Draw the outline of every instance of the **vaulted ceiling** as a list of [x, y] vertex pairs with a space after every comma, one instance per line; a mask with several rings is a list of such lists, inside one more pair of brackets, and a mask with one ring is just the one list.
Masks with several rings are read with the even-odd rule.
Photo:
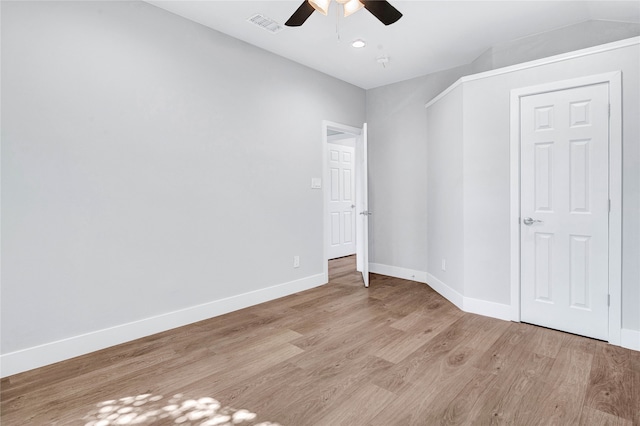
[[[149, 3], [259, 47], [363, 88], [368, 89], [469, 63], [491, 47], [502, 42], [532, 35], [591, 20], [601, 20], [640, 23], [640, 1], [540, 1], [461, 1], [449, 0], [419, 1], [393, 0], [389, 1], [405, 15], [398, 22], [386, 27], [364, 9], [346, 18], [342, 16], [342, 7], [333, 0], [327, 17], [315, 11], [303, 26], [294, 28], [287, 27], [274, 34], [246, 20], [258, 13], [282, 25], [300, 4], [301, 0], [274, 1], [210, 0], [190, 1], [186, 0], [174, 1], [148, 0]], [[366, 41], [366, 47], [356, 49], [350, 45], [356, 38]]]

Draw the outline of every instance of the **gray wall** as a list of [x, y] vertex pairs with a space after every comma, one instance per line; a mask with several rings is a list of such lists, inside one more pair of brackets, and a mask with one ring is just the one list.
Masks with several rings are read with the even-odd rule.
[[[325, 119], [359, 127], [365, 120], [365, 91], [141, 2], [2, 2], [2, 350], [3, 354], [323, 273], [322, 191], [310, 190], [310, 178], [322, 176], [321, 120]], [[301, 268], [292, 269], [292, 255], [301, 255]]]
[[471, 67], [465, 66], [389, 85], [367, 91], [367, 108], [369, 167], [369, 206], [373, 214], [370, 218], [370, 262], [420, 271], [426, 271], [427, 248], [427, 203], [426, 198], [427, 166], [427, 148], [426, 143], [427, 131], [424, 106], [425, 101], [434, 97], [459, 78], [470, 73]]
[[[640, 35], [640, 25], [635, 23], [629, 23], [598, 20], [592, 20], [512, 41], [506, 41], [494, 46], [481, 56], [488, 56], [487, 61], [492, 65], [488, 69], [477, 68], [473, 71], [478, 72], [517, 64], [554, 55], [633, 37]], [[474, 65], [479, 65], [482, 60], [476, 60]]]
[[465, 188], [462, 177], [464, 170], [463, 153], [464, 136], [463, 127], [463, 87], [458, 85], [446, 97], [427, 110], [427, 138], [428, 142], [427, 169], [428, 174], [426, 195], [428, 208], [426, 216], [428, 240], [427, 272], [459, 293], [464, 295], [464, 281], [465, 236], [463, 228]]
[[489, 50], [468, 65], [373, 89], [368, 90], [366, 107], [369, 130], [370, 186], [370, 207], [374, 214], [371, 218], [370, 237], [373, 243], [370, 260], [374, 263], [411, 269], [421, 272], [427, 272], [427, 203], [424, 199], [427, 192], [427, 136], [425, 103], [432, 99], [462, 76], [583, 48], [630, 37], [640, 34], [640, 25], [617, 22], [597, 21], [589, 21], [576, 25], [537, 35], [503, 43]]

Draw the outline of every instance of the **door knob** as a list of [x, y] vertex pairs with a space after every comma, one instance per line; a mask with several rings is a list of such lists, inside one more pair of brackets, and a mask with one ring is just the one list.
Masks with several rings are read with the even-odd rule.
[[356, 207], [355, 203], [354, 205], [353, 203], [351, 206], [352, 209]]
[[524, 225], [530, 226], [535, 223], [543, 223], [543, 221], [541, 220], [537, 220], [533, 219], [530, 217], [525, 217], [523, 220]]
[[365, 211], [358, 213], [361, 215], [372, 215], [372, 213], [366, 210]]

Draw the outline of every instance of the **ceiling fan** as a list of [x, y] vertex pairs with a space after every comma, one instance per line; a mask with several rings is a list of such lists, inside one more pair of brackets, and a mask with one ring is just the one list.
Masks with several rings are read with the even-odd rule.
[[[364, 7], [366, 9], [385, 25], [389, 25], [395, 22], [401, 18], [402, 14], [386, 0], [336, 0], [336, 2], [343, 5], [345, 18]], [[291, 27], [301, 26], [311, 15], [316, 10], [326, 16], [328, 11], [331, 0], [305, 0], [287, 21], [285, 25]]]

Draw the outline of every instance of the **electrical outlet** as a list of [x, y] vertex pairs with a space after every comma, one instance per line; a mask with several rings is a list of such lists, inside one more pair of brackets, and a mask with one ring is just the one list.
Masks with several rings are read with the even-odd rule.
[[446, 260], [444, 259], [442, 259], [441, 266], [442, 271], [446, 271]]
[[296, 268], [300, 267], [300, 257], [297, 255], [296, 254], [293, 258], [293, 267]]

